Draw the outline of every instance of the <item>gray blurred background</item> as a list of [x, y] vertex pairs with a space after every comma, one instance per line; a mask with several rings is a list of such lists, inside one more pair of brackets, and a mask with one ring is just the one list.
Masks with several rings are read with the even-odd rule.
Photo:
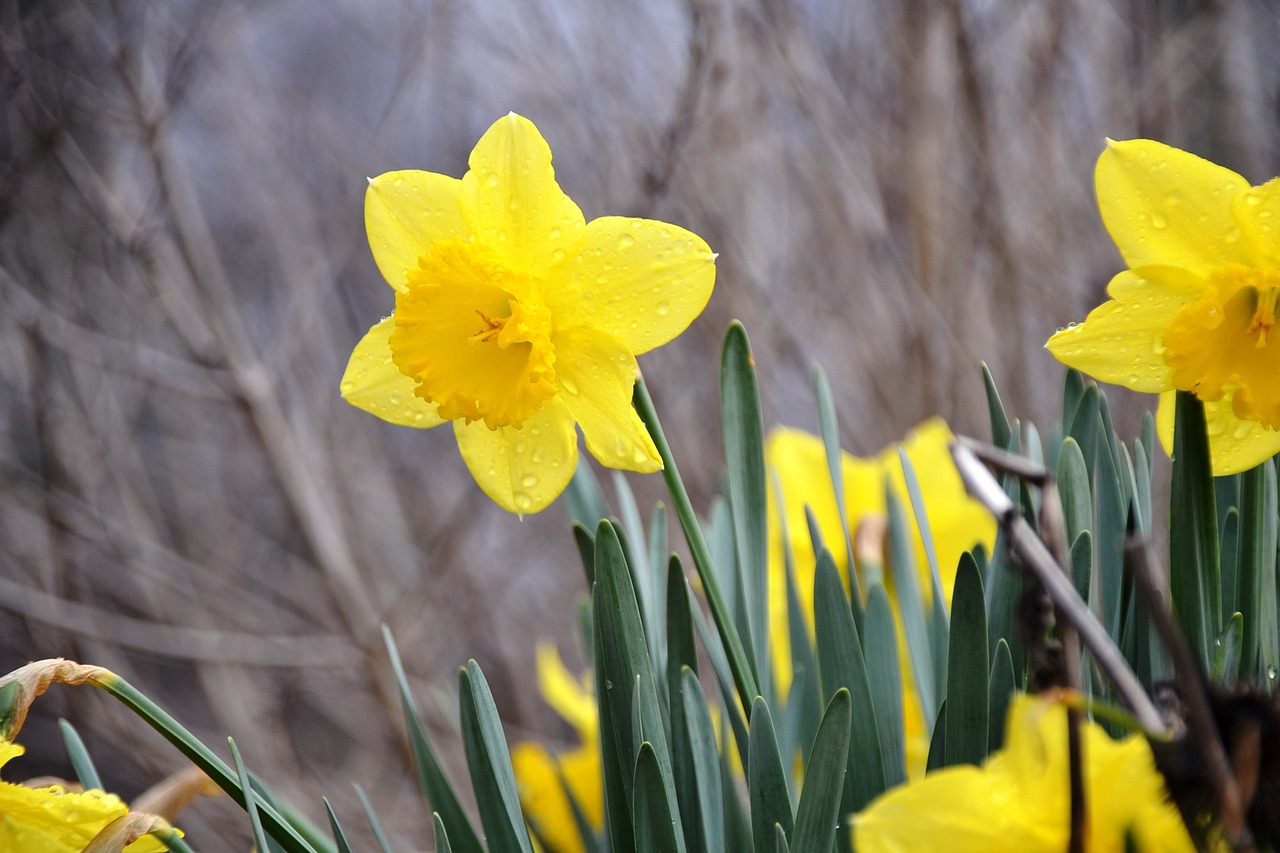
[[[729, 319], [742, 318], [755, 345], [768, 423], [815, 427], [808, 371], [819, 360], [832, 380], [847, 448], [869, 454], [934, 412], [964, 431], [986, 434], [979, 362], [988, 361], [1012, 412], [1047, 424], [1056, 418], [1062, 370], [1040, 347], [1054, 328], [1084, 317], [1121, 263], [1097, 218], [1091, 171], [1106, 137], [1148, 136], [1196, 150], [1260, 182], [1279, 172], [1280, 18], [1273, 3], [965, 0], [656, 0], [642, 4], [585, 0], [261, 0], [254, 2], [25, 1], [0, 6], [0, 672], [48, 655], [102, 664], [126, 676], [214, 745], [234, 734], [251, 766], [316, 820], [326, 793], [351, 831], [365, 832], [350, 782], [370, 791], [399, 849], [428, 848], [429, 826], [404, 755], [378, 624], [394, 629], [433, 733], [457, 769], [461, 750], [452, 728], [456, 668], [472, 656], [482, 662], [513, 737], [564, 735], [533, 689], [533, 642], [555, 638], [574, 662], [574, 602], [584, 589], [562, 504], [520, 522], [487, 501], [469, 479], [449, 430], [422, 432], [390, 426], [341, 402], [337, 383], [354, 342], [393, 306], [364, 241], [364, 177], [408, 167], [462, 175], [470, 147], [492, 121], [512, 109], [534, 119], [554, 149], [559, 180], [587, 214], [659, 217], [699, 232], [720, 255], [716, 294], [688, 334], [640, 361], [700, 508], [716, 488], [718, 343]], [[112, 787], [128, 797], [182, 765], [182, 758], [119, 706], [93, 690], [55, 688], [23, 733], [32, 753], [6, 777], [69, 772], [52, 720], [64, 714], [82, 730]], [[181, 821], [205, 851], [247, 849], [246, 821], [227, 801], [201, 803]], [[1146, 399], [1114, 392], [1122, 429], [1133, 430]], [[655, 477], [632, 479], [645, 507], [662, 494]]]

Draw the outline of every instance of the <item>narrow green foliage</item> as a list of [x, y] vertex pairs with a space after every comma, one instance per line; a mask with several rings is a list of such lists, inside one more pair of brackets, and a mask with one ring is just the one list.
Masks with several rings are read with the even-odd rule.
[[996, 646], [989, 678], [988, 695], [988, 754], [1002, 747], [1008, 706], [1016, 688], [1012, 657], [1008, 643], [1002, 637]]
[[1091, 583], [1093, 576], [1093, 552], [1092, 537], [1089, 531], [1085, 530], [1076, 537], [1070, 548], [1069, 558], [1070, 562], [1069, 566], [1073, 583], [1082, 600], [1088, 602], [1090, 598]]
[[888, 598], [883, 585], [874, 585], [869, 590], [865, 617], [864, 654], [883, 760], [886, 788], [906, 782], [905, 745], [905, 725], [903, 717], [903, 693], [896, 631]]
[[[336, 848], [336, 853], [353, 853], [344, 831], [327, 797], [322, 800], [335, 842]], [[447, 843], [442, 847], [440, 843], [441, 830], [437, 830], [437, 853], [443, 853], [448, 850]], [[438, 814], [435, 818], [438, 824]]]
[[[253, 796], [247, 795], [242, 798], [239, 803], [245, 810], [249, 818], [255, 849], [264, 851], [271, 849], [263, 828], [257, 805]], [[228, 738], [228, 745], [234, 767], [238, 776], [242, 792], [251, 793], [253, 789], [248, 772], [243, 762], [237, 746], [232, 738]]]
[[996, 447], [1004, 448], [1009, 445], [1012, 433], [1009, 421], [993, 377], [987, 365], [982, 363], [982, 372], [991, 426], [992, 442]]
[[85, 790], [104, 790], [100, 777], [81, 737], [72, 725], [64, 719], [59, 719], [58, 724], [61, 735], [76, 777]]
[[451, 853], [451, 847], [446, 829], [438, 813], [432, 813], [436, 853]]
[[775, 824], [774, 829], [775, 853], [789, 853], [790, 849], [786, 834], [781, 825]]
[[[594, 632], [597, 638], [597, 674], [603, 681], [599, 695], [601, 704], [609, 704], [613, 739], [627, 801], [634, 802], [635, 796], [631, 786], [641, 743], [651, 743], [659, 765], [668, 800], [668, 809], [678, 821], [679, 816], [674, 785], [671, 758], [652, 665], [635, 595], [622, 546], [614, 526], [602, 521], [596, 533], [596, 585], [593, 596]], [[608, 730], [602, 729], [602, 737], [608, 737]]]
[[[1097, 565], [1097, 584], [1094, 597], [1100, 603], [1102, 621], [1112, 637], [1119, 637], [1121, 632], [1122, 594], [1124, 571], [1123, 549], [1126, 534], [1129, 500], [1123, 489], [1111, 447], [1114, 433], [1100, 425], [1099, 440], [1095, 465], [1095, 494], [1097, 513], [1094, 543]], [[1099, 411], [1106, 411], [1103, 398], [1099, 398]]]
[[934, 671], [929, 626], [913, 557], [913, 549], [909, 531], [900, 503], [886, 483], [886, 506], [889, 525], [889, 558], [906, 639], [922, 710], [927, 721], [935, 716], [940, 698]]
[[464, 746], [482, 825], [485, 831], [490, 853], [533, 853], [520, 806], [505, 737], [499, 716], [486, 680], [475, 661], [471, 660], [459, 673], [460, 719]]
[[1099, 392], [1096, 383], [1089, 382], [1080, 396], [1072, 418], [1068, 421], [1064, 420], [1064, 424], [1068, 424], [1067, 435], [1073, 438], [1078, 444], [1087, 467], [1091, 483], [1095, 473], [1099, 438], [1098, 429], [1101, 422], [1099, 412]]
[[[842, 532], [847, 565], [851, 567], [855, 565], [851, 532], [848, 526], [848, 512], [844, 485], [843, 460], [839, 440], [838, 418], [829, 384], [822, 368], [815, 364], [813, 371], [813, 380], [818, 412], [819, 430], [823, 442], [828, 468], [828, 473], [836, 501]], [[861, 628], [861, 609], [864, 596], [856, 573], [850, 571], [849, 580], [855, 618]]]
[[575, 521], [572, 525], [572, 533], [583, 567], [588, 590], [594, 583], [594, 538], [588, 529], [579, 522]]
[[354, 786], [379, 847], [380, 853], [394, 853], [380, 821], [372, 804], [363, 788], [358, 784]]
[[773, 825], [781, 825], [788, 837], [792, 831], [793, 817], [786, 773], [779, 751], [771, 716], [766, 702], [759, 696], [752, 706], [750, 720], [749, 770], [747, 776], [753, 837], [756, 850], [767, 850], [773, 844]]
[[633, 808], [635, 836], [635, 848], [638, 853], [684, 853], [683, 839], [679, 836], [677, 827], [666, 792], [668, 786], [663, 777], [658, 758], [651, 743], [645, 741], [639, 749], [633, 785]]
[[1228, 684], [1235, 684], [1239, 678], [1242, 646], [1243, 618], [1242, 613], [1236, 612], [1227, 622], [1227, 626], [1217, 641], [1217, 652], [1212, 673], [1213, 680]]
[[667, 659], [666, 672], [674, 782], [678, 807], [682, 819], [686, 847], [691, 851], [703, 851], [699, 838], [700, 810], [695, 758], [686, 717], [686, 703], [682, 695], [684, 673], [689, 672], [696, 678], [697, 658], [688, 584], [678, 557], [673, 555], [669, 561], [667, 595]]
[[1062, 506], [1065, 530], [1069, 542], [1073, 541], [1083, 532], [1092, 530], [1094, 526], [1092, 492], [1088, 469], [1079, 444], [1072, 438], [1068, 437], [1062, 443], [1057, 462], [1057, 487]]
[[947, 700], [944, 698], [941, 704], [935, 721], [926, 762], [926, 774], [945, 768], [946, 734]]
[[682, 673], [682, 698], [699, 808], [693, 812], [682, 810], [682, 819], [699, 828], [694, 841], [685, 833], [689, 853], [718, 853], [727, 849], [725, 843], [724, 793], [721, 784], [721, 763], [716, 748], [716, 741], [707, 701], [695, 673], [686, 667]]
[[1067, 371], [1064, 383], [1062, 413], [1062, 423], [1069, 426], [1074, 420], [1075, 414], [1085, 390], [1085, 382], [1082, 374], [1073, 368]]
[[421, 789], [426, 796], [430, 810], [439, 814], [445, 826], [449, 828], [453, 844], [459, 853], [485, 853], [480, 840], [452, 784], [445, 773], [435, 753], [414, 703], [396, 644], [388, 628], [383, 626], [383, 636], [399, 691], [409, 739], [410, 748]]
[[1170, 593], [1175, 615], [1203, 671], [1209, 671], [1214, 655], [1214, 643], [1219, 632], [1220, 605], [1219, 598], [1218, 525], [1203, 404], [1191, 393], [1177, 392], [1170, 518]]
[[[807, 628], [808, 619], [801, 605], [795, 577], [795, 568], [789, 534], [784, 513], [779, 513], [783, 550], [788, 621], [788, 634], [792, 673], [791, 687], [784, 707], [783, 732], [780, 736], [784, 754], [790, 754], [797, 748], [806, 759], [811, 739], [819, 724], [822, 707], [817, 666]], [[777, 500], [781, 506], [781, 493], [775, 478], [774, 487]]]
[[808, 760], [804, 785], [797, 809], [791, 846], [798, 851], [830, 851], [834, 845], [841, 816], [840, 811], [842, 782], [846, 772], [846, 763], [842, 757], [848, 754], [852, 720], [852, 703], [849, 691], [841, 689], [835, 693], [826, 710], [814, 741], [814, 745]]
[[729, 505], [732, 513], [739, 567], [744, 585], [755, 676], [760, 694], [772, 697], [768, 614], [768, 595], [766, 525], [762, 522], [767, 516], [767, 487], [763, 449], [764, 433], [758, 384], [749, 342], [744, 327], [737, 322], [731, 323], [724, 342], [721, 365], [721, 414]]
[[[1274, 645], [1264, 653], [1264, 637], [1273, 645], [1277, 620], [1276, 583], [1277, 528], [1280, 523], [1278, 516], [1276, 467], [1269, 461], [1241, 475], [1240, 492], [1240, 526], [1234, 588], [1229, 599], [1242, 616], [1240, 660], [1240, 674], [1247, 679], [1257, 679], [1264, 673], [1266, 663], [1275, 666]], [[1227, 599], [1229, 577], [1223, 572], [1223, 598]]]
[[711, 560], [711, 555], [692, 505], [642, 377], [638, 375], [635, 386], [633, 402], [639, 416], [646, 426], [664, 464], [663, 476], [672, 497], [674, 511], [680, 522], [690, 549], [718, 633], [741, 701], [746, 707], [758, 693], [755, 675], [739, 635], [734, 625]]
[[982, 581], [976, 562], [967, 554], [961, 558], [957, 573], [952, 605], [951, 638], [947, 672], [947, 712], [944, 758], [947, 765], [964, 763], [979, 764], [986, 757], [988, 747], [989, 657]]
[[571, 523], [579, 524], [587, 531], [593, 530], [599, 522], [611, 514], [602, 489], [591, 467], [587, 455], [581, 455], [573, 476], [565, 492], [565, 497]]
[[824, 695], [832, 698], [840, 688], [848, 689], [852, 698], [854, 726], [849, 753], [849, 773], [845, 781], [845, 792], [842, 802], [843, 814], [849, 814], [860, 809], [885, 789], [885, 774], [877, 722], [860, 639], [837, 571], [832, 561], [820, 559], [817, 566], [814, 613], [819, 667]]

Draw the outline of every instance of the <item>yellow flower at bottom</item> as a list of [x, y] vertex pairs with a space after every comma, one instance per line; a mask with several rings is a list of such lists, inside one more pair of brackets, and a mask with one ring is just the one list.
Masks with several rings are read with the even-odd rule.
[[474, 147], [463, 179], [421, 171], [394, 171], [370, 180], [365, 207], [366, 225], [374, 260], [397, 296], [394, 314], [375, 325], [355, 347], [340, 386], [348, 402], [393, 423], [427, 429], [451, 420], [462, 457], [481, 488], [502, 507], [520, 514], [543, 510], [563, 491], [573, 474], [578, 456], [576, 425], [581, 427], [588, 450], [604, 466], [643, 472], [660, 470], [662, 461], [630, 402], [637, 373], [636, 356], [674, 339], [704, 309], [713, 289], [716, 257], [701, 238], [675, 225], [638, 218], [604, 217], [588, 221], [556, 182], [550, 148], [531, 121], [511, 113], [493, 124]]
[[1280, 336], [1273, 334], [1280, 291], [1280, 178], [1254, 188], [1240, 175], [1181, 150], [1142, 139], [1109, 143], [1096, 165], [1095, 182], [1103, 222], [1130, 268], [1113, 277], [1107, 289], [1111, 299], [1092, 311], [1084, 322], [1059, 331], [1045, 345], [1057, 359], [1102, 381], [1123, 385], [1133, 390], [1160, 394], [1159, 433], [1166, 450], [1172, 448], [1174, 395], [1177, 390], [1192, 392], [1205, 403], [1213, 472], [1220, 476], [1244, 471], [1280, 452]]
[[[0, 850], [27, 853], [79, 853], [110, 823], [128, 814], [128, 807], [115, 795], [95, 790], [80, 792], [68, 791], [59, 786], [32, 788], [9, 782], [0, 781]], [[149, 836], [127, 845], [126, 853], [149, 853], [168, 849], [164, 844]], [[0, 766], [24, 753], [22, 746], [0, 739]]]
[[[968, 765], [950, 767], [884, 793], [854, 818], [854, 849], [860, 853], [902, 853], [919, 850], [945, 850], [954, 853], [1062, 853], [1068, 846], [1070, 790], [1066, 708], [1061, 703], [1041, 697], [1018, 695], [1009, 707], [1004, 748], [991, 755], [981, 768]], [[1155, 766], [1148, 742], [1139, 734], [1115, 741], [1094, 723], [1084, 723], [1082, 743], [1085, 794], [1089, 825], [1084, 848], [1092, 853], [1122, 853], [1127, 835], [1132, 835], [1138, 850], [1177, 853], [1196, 850]]]
[[582, 745], [554, 756], [541, 744], [530, 742], [517, 743], [511, 754], [522, 810], [527, 820], [556, 853], [576, 853], [585, 849], [565, 788], [566, 784], [590, 825], [598, 832], [603, 828], [603, 786], [599, 738], [599, 720], [594, 688], [589, 675], [581, 680], [574, 678], [567, 670], [554, 647], [540, 644], [537, 651], [537, 667], [540, 691], [547, 702], [562, 718], [577, 730]]
[[[821, 536], [842, 569], [846, 569], [840, 516], [821, 438], [800, 430], [780, 427], [771, 433], [766, 444], [766, 464], [777, 475], [793, 559], [798, 596], [811, 636], [815, 556], [805, 512], [806, 505], [813, 510]], [[953, 436], [945, 422], [935, 417], [918, 425], [901, 444], [919, 481], [938, 561], [944, 595], [950, 600], [960, 554], [982, 543], [990, 551], [994, 543], [996, 524], [988, 512], [967, 495], [947, 448]], [[849, 529], [854, 536], [862, 523], [884, 518], [886, 481], [910, 519], [913, 515], [896, 443], [873, 458], [863, 459], [842, 452], [841, 463]], [[781, 522], [771, 489], [769, 520], [769, 588], [775, 679], [784, 695], [792, 677]], [[929, 743], [899, 619], [899, 655], [901, 663], [908, 770], [913, 777], [923, 774]], [[930, 571], [919, 529], [912, 523], [915, 565], [926, 597], [931, 591]], [[886, 587], [897, 614], [892, 579], [886, 577]]]

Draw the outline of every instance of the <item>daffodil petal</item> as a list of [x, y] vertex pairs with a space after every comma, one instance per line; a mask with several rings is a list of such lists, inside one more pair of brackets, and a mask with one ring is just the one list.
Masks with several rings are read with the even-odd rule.
[[[1280, 431], [1266, 429], [1259, 422], [1242, 420], [1235, 416], [1230, 396], [1224, 396], [1220, 401], [1205, 402], [1206, 431], [1209, 437], [1213, 476], [1226, 476], [1248, 470], [1280, 453]], [[1156, 415], [1157, 433], [1166, 452], [1171, 455], [1173, 450], [1176, 409], [1176, 390], [1161, 394]]]
[[578, 253], [585, 225], [581, 209], [565, 194], [555, 180], [551, 149], [532, 122], [513, 113], [495, 122], [474, 147], [469, 160], [470, 170], [463, 176], [460, 202], [463, 219], [477, 240], [486, 244], [506, 268], [540, 279]]
[[1161, 266], [1148, 266], [1118, 273], [1107, 288], [1111, 299], [1091, 311], [1084, 322], [1058, 331], [1046, 342], [1046, 348], [1061, 362], [1103, 381], [1121, 385], [1140, 392], [1157, 393], [1171, 388], [1172, 367], [1165, 361], [1163, 338], [1178, 311], [1197, 299], [1204, 286], [1203, 280], [1183, 269]]
[[518, 429], [509, 426], [491, 430], [481, 421], [468, 422], [461, 418], [453, 421], [460, 452], [477, 483], [496, 503], [511, 512], [521, 514], [537, 512], [545, 508], [563, 492], [575, 470], [578, 455], [573, 416], [560, 398], [551, 398]]
[[1151, 140], [1109, 141], [1096, 166], [1095, 183], [1103, 222], [1130, 267], [1158, 264], [1184, 267], [1201, 274], [1228, 263], [1249, 263], [1248, 253], [1231, 211], [1234, 195], [1250, 188], [1248, 182], [1238, 174], [1189, 153]]
[[467, 239], [468, 233], [459, 209], [460, 180], [440, 174], [414, 170], [405, 170], [386, 173], [370, 180], [365, 199], [366, 230], [374, 259], [387, 282], [398, 291], [406, 290], [406, 276], [409, 270], [417, 267], [419, 257], [428, 255], [434, 242], [451, 238]]
[[562, 326], [585, 326], [608, 332], [624, 343], [632, 353], [638, 355], [665, 344], [684, 331], [705, 307], [711, 295], [715, 279], [715, 255], [700, 237], [678, 226], [652, 220], [618, 217], [604, 217], [588, 222], [582, 248], [570, 272], [568, 287], [547, 297]]
[[662, 462], [647, 430], [632, 406], [632, 397], [637, 369], [635, 358], [620, 341], [607, 333], [585, 328], [575, 328], [556, 333], [554, 340], [556, 355], [556, 380], [563, 400], [582, 429], [588, 450], [604, 466], [649, 474], [662, 469]]
[[371, 328], [354, 349], [340, 383], [341, 395], [351, 404], [394, 424], [420, 428], [434, 427], [444, 422], [437, 413], [435, 404], [424, 400], [415, 393], [415, 381], [401, 372], [393, 362], [388, 340], [395, 327], [393, 316], [385, 319]]
[[1252, 252], [1258, 265], [1265, 268], [1280, 269], [1280, 177], [1258, 187], [1252, 187], [1236, 196], [1233, 205], [1233, 212], [1246, 244]]

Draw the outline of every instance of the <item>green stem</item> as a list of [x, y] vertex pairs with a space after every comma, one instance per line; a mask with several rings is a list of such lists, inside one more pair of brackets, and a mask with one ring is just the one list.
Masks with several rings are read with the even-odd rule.
[[740, 638], [731, 618], [712, 565], [710, 551], [662, 428], [652, 401], [642, 377], [637, 375], [633, 399], [636, 410], [648, 429], [664, 465], [662, 473], [673, 501], [674, 511], [681, 524], [714, 621], [724, 647], [742, 706], [748, 710], [759, 692]]

